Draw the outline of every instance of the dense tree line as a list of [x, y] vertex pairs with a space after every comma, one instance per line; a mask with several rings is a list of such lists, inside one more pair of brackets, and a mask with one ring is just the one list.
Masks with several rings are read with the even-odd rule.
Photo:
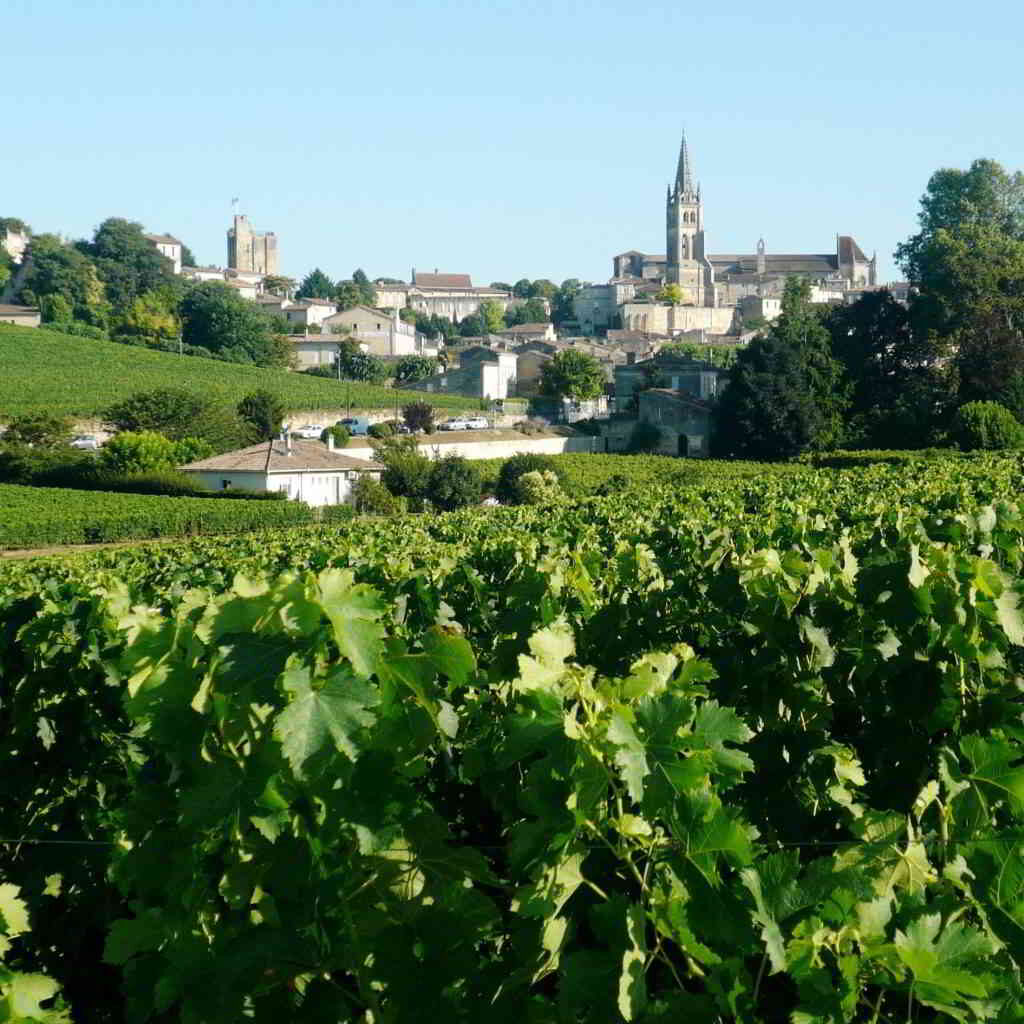
[[794, 279], [787, 283], [781, 316], [739, 354], [715, 413], [715, 445], [720, 454], [770, 459], [837, 447], [884, 448], [923, 447], [951, 442], [988, 447], [997, 437], [1011, 444], [1017, 435], [997, 410], [958, 412], [969, 404], [996, 403], [1019, 423], [1024, 417], [1024, 177], [988, 160], [977, 160], [967, 170], [943, 169], [933, 175], [922, 198], [918, 232], [897, 248], [896, 259], [911, 287], [908, 302], [899, 302], [886, 290], [867, 292], [851, 305], [821, 308], [811, 306], [808, 288]]

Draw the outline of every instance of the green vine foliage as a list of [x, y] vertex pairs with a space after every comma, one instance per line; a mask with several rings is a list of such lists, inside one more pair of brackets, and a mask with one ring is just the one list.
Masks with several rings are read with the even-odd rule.
[[567, 504], [380, 520], [0, 567], [0, 835], [0, 868], [33, 918], [4, 954], [0, 994], [14, 973], [55, 978], [78, 1021], [547, 1022], [1017, 1022], [1024, 1018], [1024, 778], [1020, 694], [1022, 663], [1020, 460], [1014, 455], [930, 460], [927, 475], [887, 465], [750, 477]]

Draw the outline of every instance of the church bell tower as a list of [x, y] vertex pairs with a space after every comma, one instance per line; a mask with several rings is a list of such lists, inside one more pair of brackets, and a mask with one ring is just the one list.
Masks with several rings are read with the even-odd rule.
[[666, 221], [667, 238], [666, 259], [666, 283], [679, 285], [683, 292], [683, 301], [688, 304], [704, 305], [704, 238], [702, 201], [699, 187], [694, 182], [685, 132], [682, 137], [674, 184], [668, 187]]

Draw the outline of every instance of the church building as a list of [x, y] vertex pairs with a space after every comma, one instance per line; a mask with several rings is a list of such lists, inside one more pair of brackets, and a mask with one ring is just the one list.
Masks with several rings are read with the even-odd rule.
[[683, 306], [722, 311], [716, 314], [698, 314], [696, 308], [684, 318], [690, 330], [700, 326], [716, 332], [728, 320], [723, 311], [738, 309], [751, 299], [771, 300], [781, 297], [787, 277], [795, 275], [809, 280], [815, 301], [841, 300], [846, 293], [876, 285], [876, 257], [868, 258], [851, 235], [836, 235], [834, 251], [826, 253], [771, 254], [762, 238], [752, 254], [707, 254], [706, 249], [702, 192], [695, 176], [684, 131], [673, 183], [669, 184], [666, 201], [666, 254], [648, 254], [632, 250], [613, 257], [613, 277], [607, 286], [589, 286], [580, 309], [582, 327], [606, 327], [618, 310], [624, 328], [658, 332], [663, 319], [669, 334], [683, 328], [678, 316], [657, 316], [648, 303], [632, 301], [650, 295], [665, 283], [680, 286]]

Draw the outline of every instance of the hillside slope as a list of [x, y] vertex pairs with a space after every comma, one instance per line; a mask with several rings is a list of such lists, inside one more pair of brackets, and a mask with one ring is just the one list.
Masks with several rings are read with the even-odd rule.
[[[179, 385], [233, 403], [260, 387], [279, 394], [290, 410], [322, 409], [337, 410], [351, 403], [352, 410], [394, 409], [396, 394], [392, 389], [363, 384], [339, 382], [281, 370], [252, 367], [70, 336], [41, 328], [25, 328], [0, 324], [0, 421], [21, 414], [44, 410], [67, 415], [93, 416], [116, 401], [138, 390]], [[399, 401], [425, 400], [447, 410], [477, 408], [476, 399], [399, 391]]]

